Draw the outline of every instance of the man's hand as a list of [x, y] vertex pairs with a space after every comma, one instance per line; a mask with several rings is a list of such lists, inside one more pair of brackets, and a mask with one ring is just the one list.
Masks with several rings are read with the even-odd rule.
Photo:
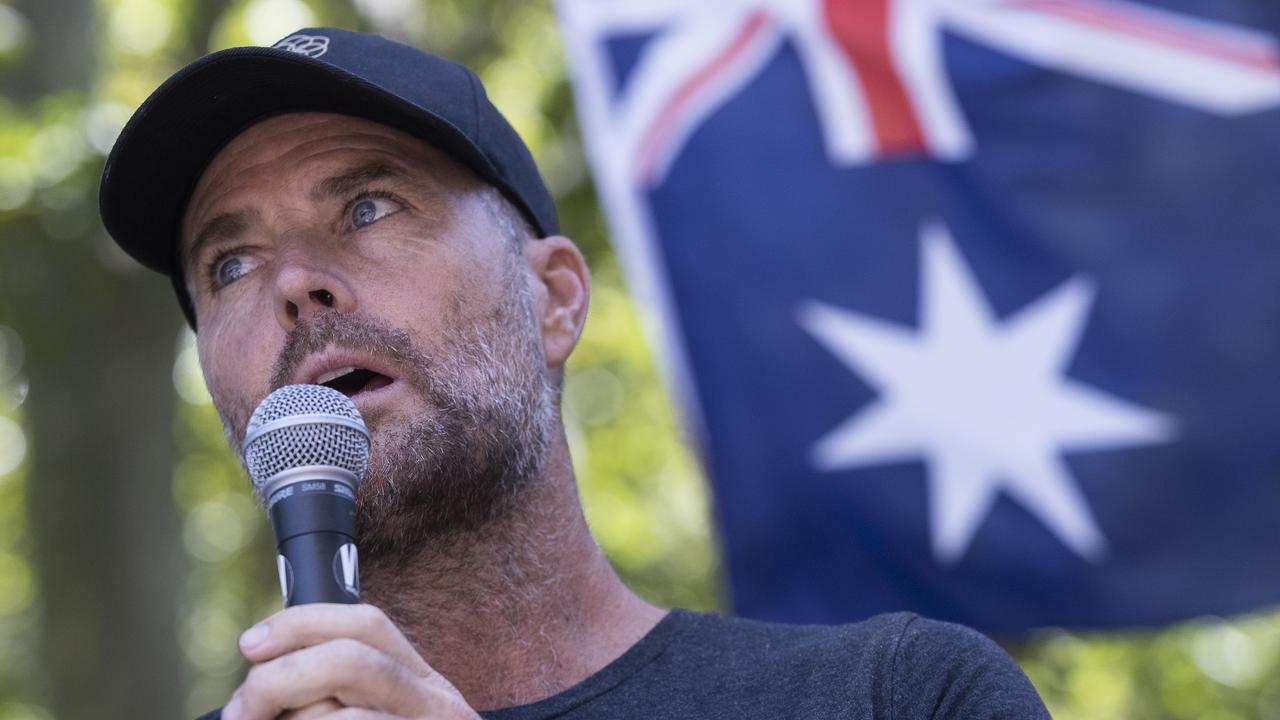
[[[370, 605], [308, 604], [285, 609], [246, 631], [240, 638], [241, 653], [255, 665], [223, 711], [223, 720], [274, 720], [283, 715], [290, 718], [323, 717], [338, 720], [407, 719], [476, 720], [478, 716], [451, 683], [428, 666], [396, 626], [378, 609]], [[302, 714], [289, 712], [306, 708]]]

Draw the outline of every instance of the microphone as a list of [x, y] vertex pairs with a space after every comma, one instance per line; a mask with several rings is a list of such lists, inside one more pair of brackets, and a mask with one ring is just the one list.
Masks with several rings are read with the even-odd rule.
[[242, 448], [245, 463], [257, 493], [267, 506], [276, 539], [278, 572], [285, 606], [322, 602], [352, 604], [359, 601], [358, 555], [356, 545], [355, 490], [364, 477], [369, 455], [369, 433], [355, 405], [344, 394], [322, 385], [289, 385], [273, 391], [257, 406], [248, 424]]

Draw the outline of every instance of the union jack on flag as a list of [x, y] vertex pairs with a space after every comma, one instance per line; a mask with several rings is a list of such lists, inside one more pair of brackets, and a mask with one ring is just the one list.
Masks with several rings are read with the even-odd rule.
[[1241, 611], [1280, 600], [1280, 475], [1280, 270], [1280, 9], [1262, 0], [1221, 2], [1097, 0], [558, 0], [589, 155], [633, 291], [651, 308], [671, 379], [703, 444], [737, 612], [766, 619], [833, 622], [904, 608], [998, 632], [1051, 625], [1111, 627]]

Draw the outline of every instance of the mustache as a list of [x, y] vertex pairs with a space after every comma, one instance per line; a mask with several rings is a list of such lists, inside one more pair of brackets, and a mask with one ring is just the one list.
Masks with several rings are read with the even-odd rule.
[[392, 326], [389, 322], [358, 313], [343, 313], [333, 310], [326, 310], [306, 320], [299, 320], [289, 333], [274, 363], [269, 383], [271, 391], [291, 383], [293, 377], [306, 358], [327, 348], [334, 347], [357, 351], [389, 361], [403, 376], [416, 374], [413, 369], [425, 367], [428, 363], [426, 355], [420, 351], [407, 330]]

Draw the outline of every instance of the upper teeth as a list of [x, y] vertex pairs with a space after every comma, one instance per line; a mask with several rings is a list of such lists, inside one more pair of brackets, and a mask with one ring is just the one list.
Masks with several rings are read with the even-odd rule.
[[316, 379], [316, 384], [323, 384], [343, 376], [356, 370], [356, 367], [347, 367], [335, 370], [323, 374]]

